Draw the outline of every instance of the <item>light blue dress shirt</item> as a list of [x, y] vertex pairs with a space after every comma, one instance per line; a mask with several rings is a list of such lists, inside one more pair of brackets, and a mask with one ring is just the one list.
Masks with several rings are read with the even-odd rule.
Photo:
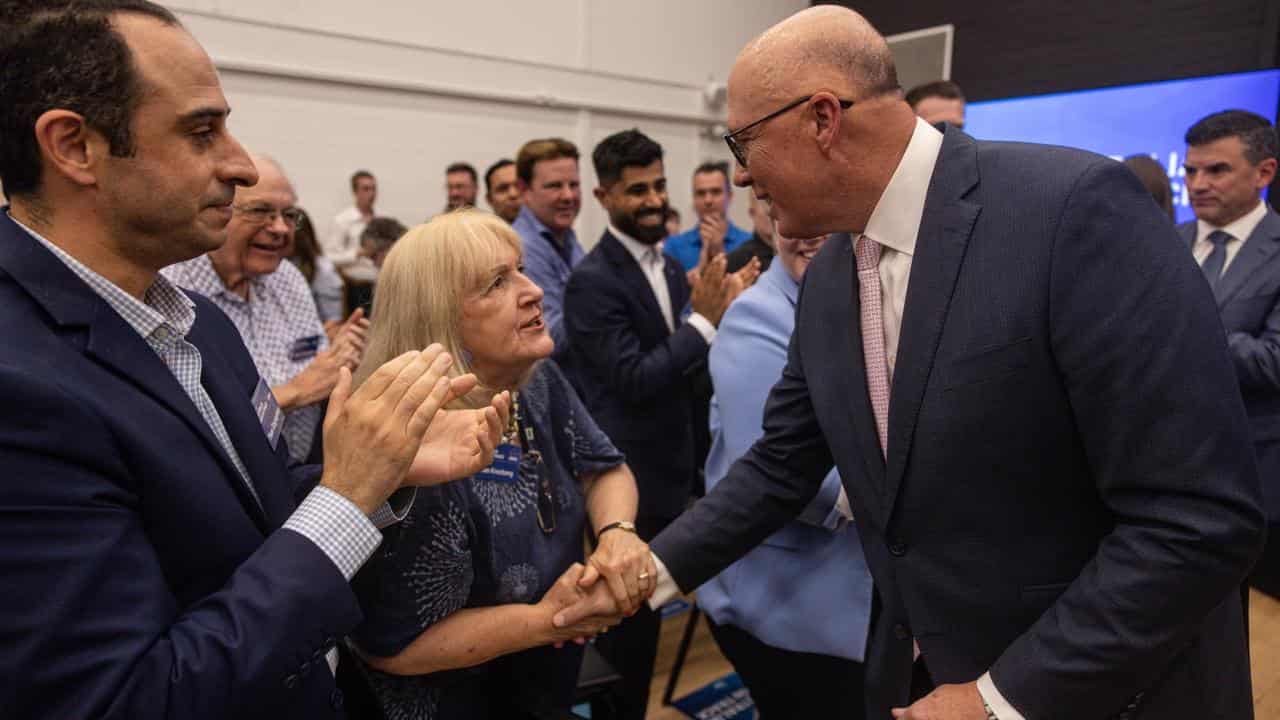
[[[687, 272], [697, 266], [702, 246], [702, 242], [699, 232], [699, 228], [696, 224], [691, 229], [670, 237], [665, 241], [664, 252], [679, 261]], [[728, 220], [723, 252], [728, 253], [751, 238], [751, 233], [738, 227]]]
[[584, 252], [577, 240], [575, 231], [571, 228], [564, 233], [562, 246], [554, 237], [552, 231], [543, 224], [526, 205], [522, 207], [512, 226], [521, 237], [524, 254], [524, 274], [544, 291], [542, 306], [543, 317], [554, 341], [556, 355], [560, 356], [568, 348], [568, 337], [563, 325], [564, 290], [572, 270], [584, 256]]
[[[858, 661], [863, 661], [871, 612], [872, 582], [856, 530], [837, 509], [841, 480], [834, 467], [824, 479], [820, 492], [799, 517], [696, 591], [699, 604], [716, 623], [734, 625], [765, 643], [785, 650], [823, 654]], [[774, 262], [754, 286], [737, 299], [724, 315], [708, 360], [715, 391], [710, 410], [711, 445], [705, 471], [708, 493], [733, 465], [761, 435], [764, 407], [770, 390], [782, 373], [792, 330], [799, 287], [780, 262]]]

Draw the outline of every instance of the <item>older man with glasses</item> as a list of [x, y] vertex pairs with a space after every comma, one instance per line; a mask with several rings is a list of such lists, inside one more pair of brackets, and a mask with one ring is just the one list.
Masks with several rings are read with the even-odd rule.
[[227, 226], [228, 240], [219, 249], [164, 269], [163, 274], [173, 283], [210, 298], [232, 320], [285, 415], [281, 432], [288, 443], [291, 457], [299, 462], [309, 456], [321, 416], [321, 405], [338, 382], [340, 367], [354, 370], [362, 358], [368, 322], [360, 309], [353, 313], [336, 333], [330, 346], [304, 277], [292, 264], [282, 262], [300, 218], [294, 189], [279, 165], [268, 157], [253, 156], [261, 177], [257, 186], [237, 188], [232, 217]]

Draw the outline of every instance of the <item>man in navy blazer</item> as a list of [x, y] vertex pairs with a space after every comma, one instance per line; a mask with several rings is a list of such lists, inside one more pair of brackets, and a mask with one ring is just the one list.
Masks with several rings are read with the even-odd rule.
[[1179, 235], [1205, 273], [1226, 332], [1229, 350], [1252, 428], [1268, 521], [1272, 524], [1280, 523], [1280, 252], [1280, 216], [1264, 202], [1260, 194], [1276, 178], [1278, 145], [1275, 128], [1265, 118], [1245, 111], [1229, 110], [1204, 117], [1187, 131], [1186, 186], [1197, 220], [1178, 225]]
[[[635, 530], [646, 542], [686, 508], [697, 471], [694, 437], [691, 375], [704, 370], [709, 347], [729, 299], [724, 289], [724, 257], [716, 261], [717, 274], [691, 293], [681, 264], [662, 252], [667, 194], [661, 146], [634, 129], [609, 136], [594, 149], [593, 161], [600, 184], [594, 193], [609, 214], [609, 226], [599, 242], [574, 269], [565, 289], [564, 321], [570, 345], [569, 374], [591, 415], [619, 449], [626, 453], [638, 484], [639, 504]], [[622, 718], [643, 718], [646, 707], [660, 618], [645, 608], [610, 633], [597, 639], [597, 645], [622, 673], [626, 687]], [[686, 322], [679, 315], [687, 303], [694, 310]]]
[[[348, 580], [382, 540], [376, 526], [395, 520], [385, 500], [400, 486], [415, 456], [428, 465], [440, 459], [422, 450], [425, 430], [452, 389], [443, 377], [449, 359], [436, 350], [406, 355], [382, 367], [353, 394], [346, 369], [329, 403], [323, 473], [288, 472], [279, 410], [230, 320], [205, 299], [185, 294], [157, 275], [160, 267], [214, 249], [223, 241], [236, 187], [255, 183], [257, 170], [224, 126], [228, 109], [210, 59], [167, 10], [139, 0], [39, 4], [6, 16], [0, 44], [0, 177], [11, 203], [0, 216], [0, 456], [0, 578], [0, 713], [13, 718], [342, 718], [343, 698], [334, 681], [335, 645], [362, 619]], [[486, 432], [472, 436], [480, 453], [498, 434], [501, 413], [486, 409]]]
[[[843, 8], [819, 5], [782, 22], [746, 46], [729, 76], [729, 142], [740, 164], [734, 180], [768, 202], [781, 234], [800, 237], [850, 230], [854, 243], [828, 242], [805, 274], [788, 361], [766, 407], [763, 436], [706, 497], [651, 542], [660, 565], [656, 603], [673, 590], [695, 588], [797, 515], [816, 494], [833, 462], [843, 479], [877, 593], [866, 667], [868, 718], [951, 719], [1251, 718], [1253, 712], [1239, 586], [1260, 548], [1265, 526], [1246, 416], [1208, 286], [1132, 173], [1108, 158], [1062, 148], [976, 141], [955, 128], [928, 126], [901, 100], [888, 44], [860, 15]], [[560, 615], [561, 623], [593, 609], [585, 603]]]

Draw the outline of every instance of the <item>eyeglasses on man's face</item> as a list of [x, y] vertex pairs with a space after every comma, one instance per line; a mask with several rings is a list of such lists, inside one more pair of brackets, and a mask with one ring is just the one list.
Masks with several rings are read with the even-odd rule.
[[251, 224], [266, 225], [273, 223], [278, 216], [292, 229], [297, 229], [302, 221], [303, 215], [301, 211], [295, 208], [288, 208], [281, 210], [268, 205], [233, 205], [233, 209], [239, 213]]
[[[723, 136], [725, 141], [738, 164], [743, 168], [747, 167], [745, 148], [739, 141], [741, 134], [751, 129], [761, 125], [811, 100], [816, 93], [798, 99], [767, 115]], [[853, 106], [854, 101], [838, 99], [841, 109], [847, 109]]]

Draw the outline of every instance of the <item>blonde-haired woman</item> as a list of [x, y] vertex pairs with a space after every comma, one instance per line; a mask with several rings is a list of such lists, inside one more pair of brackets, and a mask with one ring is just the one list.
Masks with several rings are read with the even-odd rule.
[[[523, 274], [521, 241], [506, 223], [488, 213], [468, 209], [443, 215], [408, 232], [391, 250], [380, 273], [374, 304], [374, 320], [362, 371], [409, 349], [439, 342], [456, 359], [450, 373], [475, 373], [481, 386], [457, 404], [477, 408], [502, 389], [513, 391], [513, 412], [508, 437], [487, 469], [454, 484], [422, 489], [408, 517], [388, 533], [380, 551], [355, 582], [367, 620], [354, 636], [372, 671], [367, 675], [383, 710], [391, 718], [508, 718], [562, 716], [571, 704], [582, 648], [570, 640], [600, 632], [619, 617], [591, 618], [567, 629], [553, 627], [553, 615], [589, 591], [611, 595], [620, 613], [633, 611], [647, 594], [656, 574], [646, 545], [633, 533], [638, 491], [620, 453], [600, 431], [550, 356], [554, 347], [541, 312], [542, 291]], [[596, 551], [582, 567], [582, 538], [588, 522], [600, 541]], [[413, 472], [445, 472], [415, 465]]]

